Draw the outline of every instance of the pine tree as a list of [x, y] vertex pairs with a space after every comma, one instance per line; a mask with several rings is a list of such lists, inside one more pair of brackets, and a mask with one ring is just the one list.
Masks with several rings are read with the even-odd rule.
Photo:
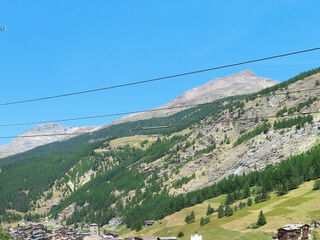
[[225, 199], [225, 204], [228, 205], [233, 203], [234, 201], [233, 194], [231, 193], [230, 192], [227, 196], [226, 201]]
[[258, 226], [262, 226], [266, 224], [266, 222], [267, 224], [266, 219], [264, 215], [262, 210], [261, 209], [257, 222], [256, 226], [257, 225]]
[[284, 195], [288, 193], [288, 185], [286, 180], [284, 180], [282, 184], [278, 186], [278, 190], [277, 195], [279, 196]]
[[221, 204], [218, 209], [218, 218], [220, 218], [224, 217], [225, 213], [224, 215], [224, 208], [222, 204]]
[[137, 220], [134, 224], [134, 228], [138, 233], [142, 228], [142, 226]]
[[190, 223], [190, 216], [188, 214], [185, 218], [185, 222], [188, 223]]
[[208, 216], [212, 214], [213, 212], [214, 214], [214, 209], [212, 208], [210, 204], [208, 206], [206, 215]]
[[233, 215], [233, 211], [231, 207], [229, 206], [231, 205], [226, 205], [225, 211], [225, 215], [228, 216], [232, 216]]
[[244, 188], [243, 194], [243, 198], [247, 198], [251, 196], [251, 192], [250, 189], [249, 184], [246, 184]]
[[210, 221], [209, 217], [204, 217], [206, 218], [202, 217], [201, 216], [200, 222], [200, 226], [202, 226], [210, 222]]
[[195, 215], [193, 210], [190, 215], [190, 219], [193, 223], [195, 220]]
[[191, 215], [187, 215], [185, 218], [185, 222], [189, 224], [190, 223], [194, 222], [195, 220], [195, 215], [193, 210], [190, 214]]

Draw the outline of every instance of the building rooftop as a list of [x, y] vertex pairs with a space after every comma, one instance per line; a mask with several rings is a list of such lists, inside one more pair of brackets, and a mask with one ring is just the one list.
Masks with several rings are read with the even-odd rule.
[[292, 231], [301, 229], [301, 228], [306, 225], [310, 226], [308, 224], [304, 224], [298, 223], [296, 224], [287, 224], [280, 228], [281, 229], [283, 229], [287, 231]]

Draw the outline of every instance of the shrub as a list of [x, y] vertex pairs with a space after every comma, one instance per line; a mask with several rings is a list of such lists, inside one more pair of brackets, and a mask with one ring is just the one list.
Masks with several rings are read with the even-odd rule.
[[319, 179], [315, 181], [313, 188], [313, 190], [320, 190], [320, 179]]

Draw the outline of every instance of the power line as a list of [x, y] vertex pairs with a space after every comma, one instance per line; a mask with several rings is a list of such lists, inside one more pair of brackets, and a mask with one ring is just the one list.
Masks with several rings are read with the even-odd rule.
[[[160, 129], [164, 129], [182, 127], [190, 127], [194, 124], [177, 124], [179, 125], [175, 125], [155, 126], [138, 128], [122, 129], [108, 129], [101, 131], [86, 132], [70, 133], [63, 133], [47, 134], [31, 135], [27, 135], [5, 136], [0, 136], [0, 139], [17, 138], [29, 138], [38, 137], [59, 136], [71, 136], [86, 135], [90, 135], [101, 134], [111, 132], [123, 132], [138, 131], [142, 131]], [[214, 124], [226, 122], [248, 121], [255, 121], [258, 119], [265, 120], [263, 119], [274, 118], [281, 118], [293, 116], [306, 115], [320, 113], [320, 109], [316, 111], [302, 112], [285, 115], [278, 116], [276, 115], [272, 115], [256, 117], [248, 118], [242, 118], [230, 120], [220, 119], [219, 121], [215, 121]]]
[[[177, 109], [186, 108], [186, 109], [195, 107], [199, 107], [214, 104], [215, 102], [216, 101], [212, 102], [199, 104], [194, 104], [181, 106], [165, 107], [153, 109], [141, 110], [123, 112], [107, 114], [98, 115], [86, 116], [72, 118], [58, 119], [51, 120], [35, 121], [16, 123], [14, 123], [0, 124], [0, 127], [6, 127], [19, 126], [37, 124], [41, 124], [55, 122], [61, 122], [74, 121], [81, 120], [94, 119], [111, 117], [118, 116], [133, 114], [139, 113], [156, 112], [160, 111]], [[316, 87], [312, 88], [298, 90], [282, 92], [277, 93], [273, 93], [254, 96], [257, 97], [263, 97], [279, 95], [284, 95], [288, 94], [304, 92], [309, 91], [320, 90], [320, 87]], [[232, 102], [242, 101], [244, 100], [236, 100], [238, 101], [234, 101]], [[221, 100], [223, 99], [218, 99]]]
[[259, 62], [268, 60], [278, 58], [295, 55], [320, 50], [320, 46], [315, 48], [313, 48], [292, 52], [270, 56], [256, 59], [239, 62], [230, 64], [213, 67], [204, 69], [187, 72], [159, 77], [145, 80], [126, 83], [117, 85], [113, 85], [105, 87], [85, 90], [81, 91], [66, 93], [43, 97], [26, 99], [15, 101], [0, 103], [0, 106], [3, 106], [19, 104], [30, 102], [42, 101], [52, 99], [65, 97], [77, 95], [90, 93], [94, 92], [103, 91], [130, 86], [137, 85], [169, 79], [185, 76], [197, 74], [211, 71], [220, 69], [233, 67], [247, 64]]
[[20, 123], [4, 124], [0, 124], [0, 127], [20, 126], [23, 125], [40, 124], [54, 122], [58, 122], [71, 121], [80, 120], [93, 119], [110, 117], [117, 116], [132, 114], [147, 112], [155, 112], [167, 110], [197, 107], [213, 104], [216, 102], [211, 102], [209, 103], [197, 104], [181, 106], [170, 107], [166, 107], [154, 109], [142, 110], [131, 111], [118, 113], [105, 114], [101, 115], [88, 116], [72, 118], [60, 119], [42, 121], [24, 122]]
[[113, 129], [115, 130], [110, 129], [103, 131], [86, 132], [70, 133], [63, 133], [47, 134], [27, 135], [7, 136], [0, 136], [0, 139], [15, 138], [26, 138], [39, 137], [58, 136], [68, 136], [87, 135], [91, 135], [104, 133], [111, 132], [122, 132], [127, 131], [125, 132], [136, 131], [141, 131], [159, 129], [164, 129], [178, 127], [188, 127], [192, 125], [188, 124], [180, 124], [178, 125], [158, 126], [144, 127], [140, 128], [122, 129]]

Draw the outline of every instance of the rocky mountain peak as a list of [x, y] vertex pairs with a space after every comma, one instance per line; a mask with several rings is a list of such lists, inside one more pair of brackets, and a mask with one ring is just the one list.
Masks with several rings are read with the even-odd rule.
[[237, 77], [256, 77], [256, 76], [252, 69], [248, 69], [246, 70], [232, 75], [230, 76]]
[[116, 124], [129, 121], [133, 121], [147, 119], [157, 117], [161, 117], [171, 115], [186, 109], [188, 105], [201, 104], [211, 102], [226, 97], [245, 94], [249, 94], [260, 90], [264, 88], [272, 86], [279, 83], [278, 81], [267, 78], [260, 77], [256, 76], [254, 72], [250, 69], [234, 74], [220, 78], [214, 79], [203, 85], [192, 89], [180, 95], [175, 99], [171, 101], [166, 104], [159, 107], [160, 108], [173, 107], [182, 106], [180, 107], [186, 106], [186, 108], [179, 108], [166, 110], [155, 112], [149, 112], [133, 114], [127, 116], [119, 120], [115, 121], [110, 124]]

